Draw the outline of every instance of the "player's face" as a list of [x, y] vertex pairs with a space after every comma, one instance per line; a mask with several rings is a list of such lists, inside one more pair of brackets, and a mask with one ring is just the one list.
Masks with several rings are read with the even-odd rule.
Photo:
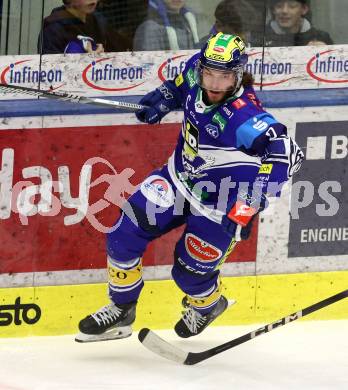
[[210, 103], [215, 104], [222, 102], [229, 91], [233, 90], [236, 82], [236, 77], [234, 72], [226, 72], [207, 68], [203, 68], [202, 73], [202, 86], [205, 90], [205, 91]]
[[273, 11], [275, 18], [279, 26], [294, 33], [298, 32], [300, 30], [302, 18], [308, 11], [308, 6], [299, 2], [295, 0], [282, 0], [275, 4]]

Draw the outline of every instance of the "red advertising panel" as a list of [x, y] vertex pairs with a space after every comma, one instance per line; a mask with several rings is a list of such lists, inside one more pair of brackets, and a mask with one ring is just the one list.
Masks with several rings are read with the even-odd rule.
[[[39, 271], [74, 270], [105, 267], [105, 238], [104, 231], [111, 226], [119, 214], [119, 207], [148, 173], [165, 163], [174, 148], [180, 127], [180, 124], [163, 124], [154, 126], [136, 125], [102, 126], [38, 129], [24, 129], [3, 130], [0, 134], [0, 273], [15, 273]], [[172, 263], [175, 243], [183, 229], [177, 229], [152, 243], [147, 250], [144, 259], [144, 265], [160, 265]], [[256, 232], [253, 231], [251, 238], [238, 246], [227, 261], [256, 261]]]

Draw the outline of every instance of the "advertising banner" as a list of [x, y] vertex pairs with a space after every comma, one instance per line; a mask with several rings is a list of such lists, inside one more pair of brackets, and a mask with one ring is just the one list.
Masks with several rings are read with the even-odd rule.
[[[85, 54], [63, 55], [45, 55], [41, 59], [39, 55], [15, 56], [0, 56], [0, 83], [15, 85], [46, 89], [54, 91], [64, 91], [91, 96], [101, 95], [110, 96], [135, 95], [143, 95], [167, 79], [172, 79], [184, 69], [185, 63], [196, 51], [181, 51], [177, 52], [146, 52], [106, 53], [96, 57]], [[348, 86], [348, 45], [338, 45], [336, 46], [315, 46], [307, 47], [305, 53], [301, 47], [266, 48], [253, 48], [248, 50], [249, 58], [246, 70], [254, 75], [256, 88], [272, 90], [333, 88], [343, 88]], [[1, 94], [0, 99], [8, 99], [12, 97], [28, 99], [28, 96]]]
[[297, 123], [296, 130], [296, 140], [304, 150], [306, 159], [301, 169], [295, 177], [292, 189], [292, 206], [290, 223], [288, 257], [330, 256], [348, 254], [348, 194], [347, 190], [348, 174], [347, 168], [348, 148], [348, 121], [331, 121], [329, 122], [317, 122]]
[[[180, 128], [180, 124], [165, 124], [151, 126], [139, 125], [73, 127], [41, 129], [13, 130], [1, 131], [0, 137], [0, 273], [11, 273], [106, 268], [105, 233], [113, 224], [119, 214], [119, 208], [147, 175], [166, 162], [173, 150]], [[151, 244], [146, 253], [143, 265], [172, 265], [175, 242], [182, 233], [182, 227]], [[256, 231], [254, 230], [251, 238], [236, 249], [228, 261], [256, 261]]]

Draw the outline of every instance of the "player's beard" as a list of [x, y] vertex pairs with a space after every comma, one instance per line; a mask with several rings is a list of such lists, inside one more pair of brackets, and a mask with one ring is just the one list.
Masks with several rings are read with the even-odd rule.
[[204, 89], [203, 90], [203, 100], [205, 104], [210, 105], [215, 104], [219, 104], [223, 102], [230, 97], [231, 93], [231, 91], [212, 91]]

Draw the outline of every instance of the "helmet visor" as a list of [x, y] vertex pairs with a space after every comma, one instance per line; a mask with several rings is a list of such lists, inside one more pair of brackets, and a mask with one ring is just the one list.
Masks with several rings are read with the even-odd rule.
[[196, 83], [203, 89], [218, 92], [222, 92], [235, 91], [238, 79], [237, 73], [239, 69], [234, 68], [230, 70], [220, 70], [207, 66], [198, 63], [195, 72]]

